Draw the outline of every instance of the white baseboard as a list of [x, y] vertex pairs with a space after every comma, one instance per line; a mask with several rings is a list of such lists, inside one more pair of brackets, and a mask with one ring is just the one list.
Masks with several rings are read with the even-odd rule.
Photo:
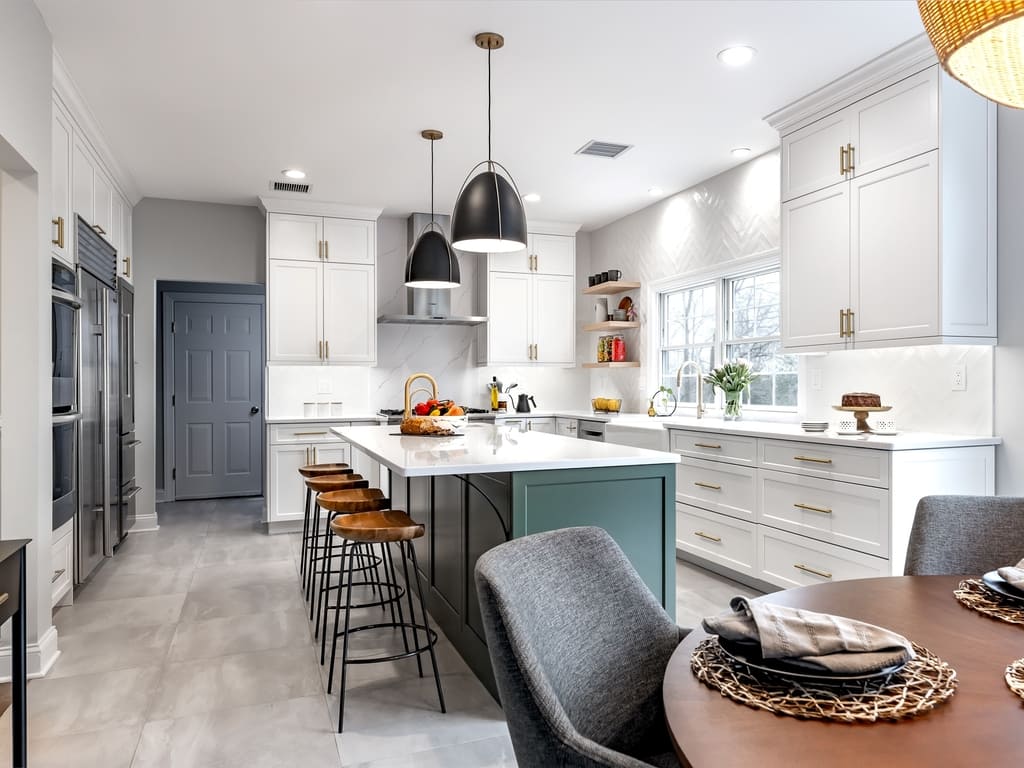
[[[58, 635], [56, 627], [51, 625], [37, 642], [27, 645], [27, 677], [30, 679], [43, 677], [47, 674], [60, 655], [58, 644]], [[0, 649], [0, 682], [11, 682], [11, 649], [9, 645]]]
[[129, 534], [155, 531], [159, 530], [158, 516], [154, 510], [154, 513], [149, 515], [137, 515], [135, 522], [132, 527], [128, 532]]
[[294, 521], [280, 521], [264, 523], [265, 528], [267, 533], [272, 535], [277, 534], [281, 534], [301, 532], [303, 527], [303, 520], [296, 520]]

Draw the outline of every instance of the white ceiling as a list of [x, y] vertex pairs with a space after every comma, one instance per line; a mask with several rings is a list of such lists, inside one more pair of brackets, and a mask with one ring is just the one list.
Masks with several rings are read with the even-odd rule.
[[[777, 136], [760, 118], [923, 31], [913, 0], [863, 1], [836, 0], [680, 2], [529, 0], [430, 2], [301, 0], [36, 0], [54, 37], [55, 45], [103, 130], [110, 147], [145, 196], [252, 204], [284, 167], [304, 168], [316, 199], [379, 207], [396, 215], [429, 208], [428, 144], [418, 136], [422, 128], [440, 128], [446, 136], [437, 146], [437, 210], [449, 213], [466, 173], [486, 155], [486, 54], [473, 44], [474, 33], [493, 30], [506, 36], [506, 47], [493, 54], [494, 158], [508, 166], [523, 193], [537, 191], [544, 199], [527, 210], [536, 219], [579, 222], [590, 230], [651, 203], [648, 187], [675, 192], [737, 164], [728, 151], [739, 144], [760, 153], [777, 146]], [[636, 145], [616, 161], [575, 155], [574, 151], [590, 138]], [[726, 69], [715, 59], [719, 49], [738, 42], [755, 46], [759, 55], [746, 69]]]

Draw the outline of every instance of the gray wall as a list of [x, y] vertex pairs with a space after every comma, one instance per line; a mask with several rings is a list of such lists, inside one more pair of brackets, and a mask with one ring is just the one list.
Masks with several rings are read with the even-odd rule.
[[1002, 437], [1003, 443], [996, 451], [996, 494], [1024, 496], [1024, 400], [1021, 385], [1024, 380], [1024, 303], [1021, 299], [1021, 290], [1024, 284], [1024, 174], [1024, 112], [1000, 107], [998, 117], [998, 321], [999, 343], [995, 350], [994, 401], [994, 434]]
[[137, 498], [140, 529], [155, 521], [151, 516], [155, 514], [157, 419], [156, 397], [157, 349], [156, 301], [158, 281], [173, 281], [258, 284], [265, 283], [265, 219], [256, 207], [227, 205], [146, 198], [135, 207], [133, 213], [133, 250], [135, 266], [136, 354], [137, 401], [136, 406], [136, 437], [143, 442], [137, 450], [137, 475], [141, 491]]

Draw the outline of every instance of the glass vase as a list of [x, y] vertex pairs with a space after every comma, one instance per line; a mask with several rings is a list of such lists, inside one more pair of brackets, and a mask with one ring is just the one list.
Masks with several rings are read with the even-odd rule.
[[741, 400], [742, 390], [731, 392], [726, 391], [724, 394], [725, 398], [725, 405], [723, 417], [725, 421], [737, 421], [742, 419], [742, 404]]

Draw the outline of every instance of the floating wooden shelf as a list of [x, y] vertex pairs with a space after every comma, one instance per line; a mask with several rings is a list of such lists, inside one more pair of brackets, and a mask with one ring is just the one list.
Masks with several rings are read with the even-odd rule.
[[585, 363], [581, 366], [584, 368], [633, 368], [640, 367], [640, 361], [627, 361], [625, 362], [607, 362]]
[[628, 291], [639, 289], [642, 285], [638, 282], [612, 281], [606, 282], [584, 288], [582, 292], [587, 295], [609, 295], [622, 293]]
[[625, 329], [640, 328], [640, 323], [636, 321], [606, 321], [604, 322], [585, 324], [582, 328], [583, 331], [611, 331]]

